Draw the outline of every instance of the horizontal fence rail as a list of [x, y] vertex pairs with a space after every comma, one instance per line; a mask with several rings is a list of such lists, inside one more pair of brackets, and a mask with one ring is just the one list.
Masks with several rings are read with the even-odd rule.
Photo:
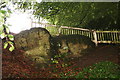
[[120, 31], [96, 31], [97, 37], [98, 44], [99, 43], [120, 43]]
[[[44, 23], [36, 22], [32, 22], [35, 24], [36, 23], [40, 25], [38, 26], [41, 26], [47, 29], [51, 34], [52, 35], [75, 35], [73, 34], [83, 35], [89, 37], [94, 43], [95, 41], [96, 47], [98, 43], [120, 43], [120, 31], [118, 30], [119, 31], [115, 30], [117, 31], [112, 30], [114, 31], [108, 31], [96, 30], [92, 30], [80, 28], [70, 27], [66, 26], [52, 25]], [[35, 25], [34, 27], [36, 27]]]

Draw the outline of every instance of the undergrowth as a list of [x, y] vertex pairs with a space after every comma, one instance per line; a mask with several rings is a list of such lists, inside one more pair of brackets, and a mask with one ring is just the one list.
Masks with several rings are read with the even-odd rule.
[[92, 65], [88, 67], [82, 68], [78, 67], [79, 64], [75, 64], [77, 63], [70, 61], [68, 62], [64, 60], [67, 60], [63, 58], [59, 58], [57, 59], [58, 63], [53, 63], [49, 65], [47, 65], [49, 66], [43, 69], [37, 69], [34, 62], [30, 61], [27, 57], [24, 56], [22, 51], [18, 50], [17, 51], [13, 51], [13, 53], [9, 53], [9, 51], [3, 51], [2, 72], [2, 77], [5, 78], [119, 78], [120, 76], [120, 66], [114, 63], [107, 61], [100, 62]]

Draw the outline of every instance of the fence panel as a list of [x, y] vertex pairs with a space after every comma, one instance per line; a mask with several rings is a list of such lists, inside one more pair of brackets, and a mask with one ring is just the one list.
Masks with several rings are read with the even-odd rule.
[[[86, 29], [80, 28], [71, 27], [65, 26], [52, 25], [43, 23], [37, 23], [39, 24], [45, 28], [49, 31], [51, 35], [60, 35], [58, 34], [67, 35], [71, 35], [75, 34], [87, 36], [87, 37], [92, 38], [90, 39], [96, 43], [97, 46], [97, 43], [120, 43], [120, 31], [118, 30], [109, 31], [97, 30], [98, 31]], [[36, 26], [35, 22], [34, 23]]]
[[97, 34], [98, 43], [120, 43], [120, 31], [97, 31], [96, 30]]

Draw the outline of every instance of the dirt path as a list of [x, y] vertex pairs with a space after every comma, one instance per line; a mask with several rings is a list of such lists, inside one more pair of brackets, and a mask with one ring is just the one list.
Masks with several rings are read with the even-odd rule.
[[120, 46], [112, 45], [98, 45], [100, 46], [96, 47], [96, 49], [89, 53], [85, 55], [80, 58], [77, 59], [77, 58], [73, 60], [78, 62], [76, 62], [79, 66], [79, 67], [83, 68], [91, 65], [101, 61], [109, 61], [119, 64], [120, 62], [119, 63], [120, 51]]

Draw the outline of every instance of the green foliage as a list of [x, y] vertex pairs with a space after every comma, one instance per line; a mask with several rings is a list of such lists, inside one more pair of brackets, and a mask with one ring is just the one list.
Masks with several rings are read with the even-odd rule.
[[51, 59], [52, 63], [59, 63], [59, 60], [57, 59], [65, 59], [65, 55], [66, 56], [69, 54], [67, 53], [63, 53], [65, 54], [60, 54], [56, 55]]
[[[107, 61], [102, 61], [104, 62], [100, 62], [88, 67], [82, 69], [84, 70], [80, 72], [75, 76], [74, 74], [72, 77], [77, 78], [119, 78], [120, 76], [120, 69], [119, 71], [120, 66], [114, 63]], [[70, 76], [62, 76], [65, 78], [70, 78]]]
[[55, 27], [49, 26], [50, 27], [46, 27], [46, 28], [50, 33], [53, 37], [54, 36], [57, 34], [59, 34], [58, 30], [59, 32], [59, 27]]
[[9, 51], [13, 51], [14, 50], [14, 46], [12, 44], [11, 47], [10, 46]]
[[[55, 3], [51, 2], [31, 3], [27, 3], [23, 2], [25, 3], [18, 3], [20, 4], [19, 6], [20, 10], [21, 8], [25, 10], [27, 9], [31, 9], [31, 7], [33, 7], [33, 11], [35, 16], [39, 18], [39, 17], [43, 17], [43, 18], [48, 20], [51, 24], [62, 25], [78, 27], [90, 28], [95, 29], [112, 29], [117, 28], [115, 29], [120, 29], [117, 24], [118, 24], [117, 20], [118, 14], [118, 3], [108, 2], [110, 3], [100, 2], [88, 2], [90, 3], [84, 2], [76, 2], [78, 3], [74, 2], [53, 2]], [[32, 4], [33, 6], [30, 5]]]
[[2, 8], [6, 8], [4, 7], [8, 4], [6, 3], [0, 3], [1, 4], [4, 6], [0, 6], [0, 37], [1, 39], [5, 39], [6, 41], [4, 44], [4, 48], [5, 50], [8, 46], [9, 45], [10, 45], [9, 50], [9, 51], [13, 51], [14, 50], [14, 46], [12, 41], [14, 40], [14, 36], [10, 34], [10, 32], [8, 26], [9, 26], [6, 22], [6, 18], [9, 17], [9, 16], [11, 12], [9, 9], [5, 10], [3, 9], [2, 11]]
[[6, 49], [8, 45], [8, 43], [6, 41], [4, 44], [4, 49]]
[[6, 41], [4, 44], [4, 49], [6, 49], [9, 44], [10, 46], [9, 51], [13, 51], [14, 49], [14, 47], [13, 42], [9, 41]]

